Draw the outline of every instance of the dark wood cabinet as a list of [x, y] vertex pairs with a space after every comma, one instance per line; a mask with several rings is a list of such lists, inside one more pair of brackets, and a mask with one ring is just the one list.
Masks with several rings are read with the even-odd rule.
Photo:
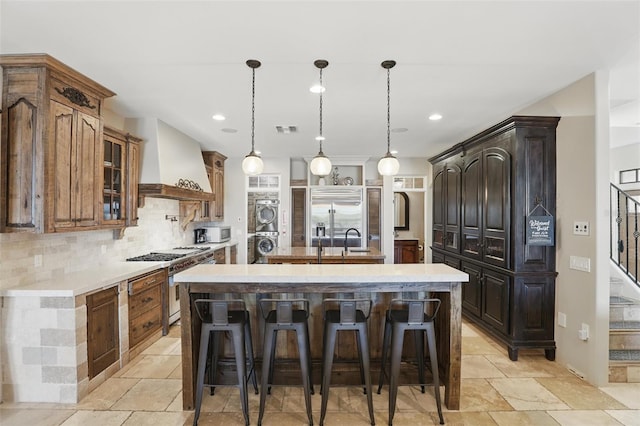
[[433, 206], [433, 241], [434, 247], [441, 248], [451, 252], [459, 252], [460, 244], [460, 188], [461, 171], [460, 166], [454, 163], [455, 157], [434, 167], [433, 194], [434, 201]]
[[457, 262], [461, 270], [469, 274], [470, 282], [462, 286], [463, 314], [506, 344], [511, 360], [517, 360], [518, 348], [544, 348], [548, 359], [555, 358], [554, 326], [553, 322], [555, 305], [555, 246], [528, 245], [526, 239], [526, 216], [541, 204], [551, 216], [555, 214], [556, 150], [555, 132], [559, 117], [514, 116], [430, 159], [433, 166], [433, 261], [451, 264]]
[[168, 287], [166, 269], [162, 269], [155, 272], [130, 280], [128, 284], [129, 299], [128, 303], [129, 321], [129, 348], [134, 347], [158, 331], [162, 329], [163, 321], [163, 315], [167, 315], [163, 307], [165, 306], [166, 290]]
[[417, 238], [416, 240], [394, 240], [394, 264], [409, 263], [419, 263], [419, 246]]
[[292, 214], [291, 223], [291, 247], [306, 247], [306, 188], [291, 188], [291, 195]]
[[88, 362], [88, 371], [89, 379], [93, 378], [112, 364], [119, 360], [120, 349], [119, 344], [118, 293], [118, 286], [109, 288], [86, 296], [87, 316], [87, 340]]

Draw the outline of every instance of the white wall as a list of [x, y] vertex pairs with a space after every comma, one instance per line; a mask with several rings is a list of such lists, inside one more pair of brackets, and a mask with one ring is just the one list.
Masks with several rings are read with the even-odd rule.
[[[594, 385], [605, 385], [608, 380], [608, 312], [609, 294], [608, 271], [608, 161], [609, 140], [608, 135], [608, 75], [602, 71], [582, 79], [549, 97], [523, 110], [518, 114], [545, 115], [557, 115], [562, 117], [557, 130], [557, 164], [556, 259], [558, 275], [556, 282], [556, 312], [563, 312], [567, 317], [567, 328], [556, 326], [557, 361], [573, 369]], [[591, 261], [591, 273], [569, 269], [569, 256], [588, 257]], [[574, 221], [589, 221], [592, 230], [589, 236], [573, 236], [572, 227]], [[589, 324], [591, 337], [586, 341], [578, 340], [578, 331], [583, 323]]]

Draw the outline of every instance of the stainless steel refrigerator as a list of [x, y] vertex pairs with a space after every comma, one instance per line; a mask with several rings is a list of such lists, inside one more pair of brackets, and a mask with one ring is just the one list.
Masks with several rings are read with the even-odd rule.
[[[322, 247], [344, 247], [345, 233], [349, 228], [355, 228], [362, 236], [363, 228], [363, 193], [361, 188], [328, 187], [326, 188], [312, 188], [310, 193], [311, 209], [310, 225], [311, 245], [316, 247], [318, 243], [317, 230], [317, 224], [325, 224], [325, 235], [322, 239]], [[347, 241], [347, 247], [360, 247], [362, 243], [362, 237], [358, 236], [356, 232], [350, 231]]]

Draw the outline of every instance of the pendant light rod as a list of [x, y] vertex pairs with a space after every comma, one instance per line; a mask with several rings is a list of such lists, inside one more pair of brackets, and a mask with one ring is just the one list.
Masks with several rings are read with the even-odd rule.
[[251, 113], [251, 152], [246, 156], [242, 163], [242, 168], [245, 174], [252, 176], [259, 175], [263, 170], [264, 165], [261, 158], [255, 151], [255, 76], [255, 69], [261, 66], [261, 62], [257, 60], [251, 59], [246, 61], [246, 65], [252, 69], [252, 90]]
[[387, 70], [387, 155], [391, 154], [390, 153], [390, 69], [396, 65], [396, 61], [392, 60], [386, 60], [381, 63], [381, 66]]
[[383, 176], [392, 176], [397, 174], [399, 170], [399, 163], [396, 157], [391, 153], [390, 146], [390, 69], [396, 65], [396, 61], [392, 60], [386, 60], [381, 63], [382, 67], [387, 70], [387, 153], [378, 163], [378, 171]]
[[323, 152], [322, 147], [322, 143], [324, 139], [323, 132], [323, 93], [324, 89], [323, 82], [323, 69], [327, 67], [329, 63], [327, 60], [319, 59], [314, 61], [314, 65], [319, 69], [319, 86], [320, 84], [319, 93], [319, 134], [316, 138], [319, 142], [319, 152], [313, 159], [310, 164], [310, 170], [313, 175], [324, 176], [328, 175], [331, 170], [331, 163], [330, 161]]
[[248, 155], [255, 155], [254, 144], [255, 146], [255, 69], [261, 67], [261, 61], [251, 59], [246, 61], [247, 66], [249, 66], [252, 70], [252, 107], [251, 114], [252, 112], [251, 125], [251, 153]]

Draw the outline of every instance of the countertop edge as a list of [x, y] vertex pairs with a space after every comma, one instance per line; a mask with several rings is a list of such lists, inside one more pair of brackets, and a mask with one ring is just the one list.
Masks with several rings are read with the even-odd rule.
[[[107, 265], [85, 271], [71, 272], [58, 279], [54, 278], [24, 285], [18, 285], [0, 289], [0, 296], [7, 297], [73, 297], [116, 285], [122, 281], [167, 267], [169, 263], [151, 262], [128, 262], [125, 261]], [[69, 285], [68, 282], [79, 282], [88, 284]]]

